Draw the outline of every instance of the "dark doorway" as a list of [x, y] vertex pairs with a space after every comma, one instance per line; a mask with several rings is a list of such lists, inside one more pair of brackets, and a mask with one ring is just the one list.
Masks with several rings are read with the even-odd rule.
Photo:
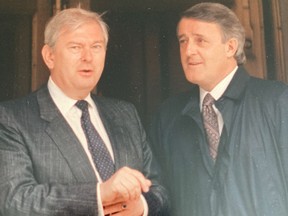
[[[110, 27], [110, 36], [105, 69], [97, 89], [104, 96], [114, 97], [126, 100], [131, 102], [136, 106], [145, 125], [150, 122], [152, 116], [164, 99], [170, 96], [186, 90], [191, 86], [185, 79], [180, 62], [178, 43], [176, 36], [176, 26], [179, 18], [179, 13], [193, 5], [202, 1], [180, 0], [152, 1], [125, 0], [121, 1], [113, 0], [110, 1], [102, 0], [91, 2], [91, 9], [100, 13], [105, 12], [103, 17]], [[231, 8], [234, 1], [214, 1], [224, 3]]]
[[31, 16], [27, 15], [7, 15], [0, 15], [0, 27], [1, 25], [0, 34], [0, 74], [1, 78], [0, 83], [0, 99], [1, 101], [19, 97], [26, 94], [30, 92], [31, 78], [31, 38], [32, 20]]

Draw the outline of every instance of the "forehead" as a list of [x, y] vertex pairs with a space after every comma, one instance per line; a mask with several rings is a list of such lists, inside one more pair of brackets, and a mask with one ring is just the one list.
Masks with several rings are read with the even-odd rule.
[[81, 36], [91, 38], [89, 37], [98, 38], [104, 39], [104, 33], [99, 23], [95, 21], [91, 20], [92, 21], [80, 23], [77, 25], [71, 26], [67, 25], [63, 27], [59, 36], [68, 37], [72, 37]]
[[178, 30], [177, 32], [178, 36], [182, 36], [183, 35], [187, 36], [192, 35], [201, 35], [210, 36], [221, 35], [221, 29], [219, 25], [219, 24], [195, 19], [193, 18], [183, 18], [179, 21], [178, 26]]

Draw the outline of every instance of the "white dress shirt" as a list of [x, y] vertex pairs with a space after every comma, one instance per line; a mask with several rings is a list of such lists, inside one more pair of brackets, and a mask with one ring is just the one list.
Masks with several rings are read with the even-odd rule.
[[[205, 97], [207, 93], [210, 93], [212, 97], [216, 100], [218, 100], [223, 94], [227, 88], [232, 79], [238, 68], [238, 66], [236, 66], [233, 71], [226, 76], [222, 81], [215, 86], [211, 92], [209, 92], [206, 91], [200, 87], [200, 109], [202, 113], [202, 105], [204, 98]], [[214, 104], [213, 107], [216, 113], [218, 119], [218, 123], [220, 135], [222, 133], [223, 125], [224, 127], [224, 122], [221, 114]]]
[[[83, 112], [75, 106], [77, 100], [69, 98], [68, 96], [64, 94], [62, 90], [55, 84], [51, 77], [49, 77], [48, 84], [48, 89], [51, 96], [54, 102], [60, 111], [61, 113], [68, 123], [79, 140], [92, 166], [99, 183], [103, 182], [101, 178], [94, 163], [92, 156], [90, 152], [85, 134], [82, 128], [80, 119]], [[114, 161], [114, 157], [112, 148], [111, 143], [108, 136], [104, 126], [100, 117], [96, 106], [89, 93], [89, 95], [85, 99], [88, 103], [88, 108], [92, 124], [96, 129], [104, 142], [110, 154], [113, 161]], [[98, 210], [99, 216], [104, 216], [104, 210], [103, 210], [100, 192], [100, 184], [97, 184], [97, 192]], [[141, 196], [142, 201], [144, 205], [144, 215], [148, 215], [148, 206], [145, 197]]]

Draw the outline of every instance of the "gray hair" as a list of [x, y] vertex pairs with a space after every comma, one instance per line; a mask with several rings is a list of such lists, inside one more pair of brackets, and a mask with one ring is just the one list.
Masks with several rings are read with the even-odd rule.
[[246, 61], [246, 57], [244, 52], [245, 36], [245, 31], [242, 25], [237, 17], [234, 12], [227, 7], [221, 4], [217, 3], [199, 3], [188, 9], [181, 14], [181, 18], [191, 18], [211, 23], [215, 23], [219, 25], [222, 31], [222, 38], [223, 42], [227, 41], [231, 38], [236, 38], [238, 41], [238, 48], [236, 52], [234, 57], [238, 64], [242, 64]]
[[90, 21], [94, 21], [98, 23], [100, 26], [102, 30], [104, 35], [105, 44], [107, 47], [108, 39], [108, 28], [107, 24], [103, 21], [102, 16], [94, 12], [85, 10], [80, 8], [71, 8], [63, 10], [50, 19], [46, 26], [44, 34], [44, 43], [53, 48], [55, 44], [60, 35], [63, 31], [63, 29], [67, 28], [69, 30], [74, 30], [85, 23]]

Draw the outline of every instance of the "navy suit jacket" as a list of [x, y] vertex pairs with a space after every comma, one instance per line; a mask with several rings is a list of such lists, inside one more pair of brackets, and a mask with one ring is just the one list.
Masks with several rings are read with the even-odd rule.
[[199, 105], [199, 86], [194, 86], [191, 91], [172, 98], [165, 102], [153, 124], [151, 131], [152, 145], [163, 169], [163, 173], [171, 199], [172, 215], [179, 216], [250, 216], [263, 215], [288, 216], [288, 210], [288, 87], [284, 83], [259, 79], [249, 76], [243, 67], [239, 67], [231, 82], [222, 96], [214, 103], [223, 116], [224, 126], [221, 136], [216, 162], [214, 163], [210, 156]]
[[[61, 215], [97, 215], [96, 185], [97, 181], [92, 167], [78, 139], [54, 103], [46, 86], [24, 98], [6, 102], [0, 103], [0, 215], [6, 216]], [[148, 193], [144, 195], [148, 203], [150, 215], [159, 215], [166, 209], [167, 199], [164, 188], [159, 183], [157, 168], [137, 113], [133, 105], [126, 102], [98, 97], [92, 95], [110, 139], [114, 154], [116, 170], [124, 166], [139, 170], [148, 178], [152, 180], [153, 185]]]

